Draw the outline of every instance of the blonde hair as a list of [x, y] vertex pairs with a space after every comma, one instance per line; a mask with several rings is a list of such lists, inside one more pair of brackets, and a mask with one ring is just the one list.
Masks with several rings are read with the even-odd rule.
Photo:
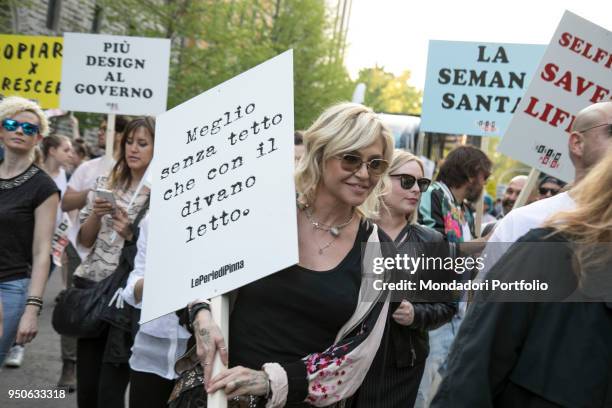
[[575, 209], [556, 214], [547, 221], [546, 225], [554, 228], [558, 231], [566, 234], [578, 242], [589, 244], [604, 242], [612, 242], [612, 149], [608, 149], [607, 153], [601, 161], [592, 168], [582, 181], [577, 184], [570, 192], [577, 205]]
[[554, 228], [556, 233], [562, 233], [576, 243], [581, 244], [576, 253], [579, 264], [578, 273], [579, 278], [588, 265], [593, 266], [598, 265], [611, 257], [610, 253], [602, 253], [601, 248], [597, 249], [603, 243], [612, 243], [612, 148], [609, 148], [603, 159], [591, 169], [588, 174], [569, 192], [576, 203], [575, 209], [558, 213], [554, 215], [546, 221], [544, 226]]
[[[303, 206], [313, 204], [324, 168], [324, 163], [330, 158], [344, 153], [358, 150], [371, 145], [381, 138], [383, 142], [383, 158], [390, 162], [392, 157], [394, 142], [391, 131], [371, 109], [360, 104], [346, 102], [337, 104], [326, 109], [304, 133], [303, 138], [305, 149], [305, 154], [298, 163], [295, 174], [295, 181], [298, 194], [298, 203]], [[371, 193], [366, 200], [358, 209], [361, 214], [367, 217], [377, 217], [379, 206], [379, 198], [388, 188], [388, 182], [385, 177], [381, 177]]]
[[[404, 165], [410, 162], [416, 162], [420, 168], [423, 175], [425, 174], [424, 163], [420, 158], [413, 154], [407, 151], [399, 149], [395, 149], [393, 155], [392, 161], [388, 173], [385, 177], [389, 179], [389, 175], [394, 173], [400, 168]], [[416, 224], [418, 217], [418, 207], [413, 213], [408, 220], [412, 224]], [[380, 206], [389, 213], [389, 209], [384, 200], [384, 197], [388, 195], [386, 194], [380, 197]]]
[[11, 96], [0, 101], [0, 121], [18, 114], [22, 112], [30, 112], [36, 115], [39, 120], [39, 132], [43, 137], [49, 135], [49, 124], [46, 116], [38, 104], [34, 102], [24, 98], [16, 96]]

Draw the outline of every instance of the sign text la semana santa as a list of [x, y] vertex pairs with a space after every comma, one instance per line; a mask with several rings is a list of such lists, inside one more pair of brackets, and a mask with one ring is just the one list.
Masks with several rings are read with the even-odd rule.
[[543, 45], [447, 41], [431, 40], [429, 44], [427, 74], [423, 102], [421, 131], [484, 136], [501, 136], [505, 131], [526, 89], [545, 50]]

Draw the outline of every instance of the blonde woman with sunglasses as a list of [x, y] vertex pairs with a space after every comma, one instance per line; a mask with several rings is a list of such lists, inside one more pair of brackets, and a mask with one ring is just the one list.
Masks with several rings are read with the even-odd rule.
[[[205, 406], [206, 398], [199, 387], [188, 389], [194, 383], [192, 373], [204, 384], [208, 393], [223, 389], [233, 405], [245, 400], [258, 407], [290, 407], [331, 406], [350, 397], [357, 392], [368, 371], [381, 340], [387, 320], [388, 305], [382, 292], [374, 294], [362, 273], [362, 243], [377, 243], [388, 238], [367, 218], [377, 210], [379, 197], [385, 190], [385, 176], [393, 150], [393, 139], [390, 131], [370, 108], [351, 103], [342, 103], [327, 109], [304, 134], [305, 153], [297, 165], [296, 174], [299, 263], [239, 289], [230, 317], [229, 342], [223, 339], [206, 306], [199, 302], [192, 304], [189, 313], [197, 346], [176, 364], [179, 369], [186, 367], [171, 398], [170, 407]], [[230, 368], [211, 378], [212, 361], [216, 351]]]
[[[410, 407], [414, 405], [429, 349], [428, 331], [439, 327], [448, 322], [456, 312], [456, 303], [408, 301], [414, 298], [409, 292], [393, 292], [388, 327], [369, 374], [354, 407], [360, 408], [375, 407], [379, 408]], [[441, 233], [429, 228], [416, 224], [417, 216], [421, 194], [429, 187], [431, 180], [424, 176], [424, 166], [420, 159], [409, 152], [396, 149], [389, 169], [390, 191], [382, 197], [380, 216], [377, 220], [378, 226], [385, 231], [394, 242], [400, 254], [415, 255], [417, 248], [427, 255], [432, 255], [440, 247], [448, 248]], [[410, 279], [410, 276], [396, 276], [396, 279]]]
[[47, 119], [39, 106], [35, 103], [21, 97], [9, 97], [0, 102], [0, 141], [4, 143], [5, 155], [0, 164], [0, 297], [3, 304], [3, 334], [0, 340], [0, 367], [4, 361], [7, 352], [14, 342], [21, 345], [33, 341], [38, 329], [38, 317], [43, 304], [43, 296], [49, 269], [52, 237], [59, 200], [59, 190], [53, 180], [39, 167], [34, 163], [35, 149], [38, 144], [49, 131]]

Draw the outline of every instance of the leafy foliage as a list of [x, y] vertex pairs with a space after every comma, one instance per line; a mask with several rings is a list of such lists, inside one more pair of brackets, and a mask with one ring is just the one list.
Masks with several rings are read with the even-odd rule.
[[365, 102], [364, 103], [379, 112], [420, 115], [422, 103], [422, 92], [409, 84], [410, 76], [410, 71], [404, 71], [398, 76], [384, 70], [384, 68], [376, 66], [377, 67], [362, 69], [359, 73], [357, 82], [366, 84]]
[[336, 48], [344, 45], [330, 36], [330, 27], [324, 0], [166, 0], [162, 1], [144, 0], [100, 0], [110, 27], [124, 27], [124, 32], [118, 34], [170, 38], [172, 42], [169, 89], [169, 109], [178, 104], [290, 48], [294, 48], [294, 78], [295, 128], [306, 128], [325, 107], [334, 102], [351, 98], [352, 84], [340, 58], [334, 58]]

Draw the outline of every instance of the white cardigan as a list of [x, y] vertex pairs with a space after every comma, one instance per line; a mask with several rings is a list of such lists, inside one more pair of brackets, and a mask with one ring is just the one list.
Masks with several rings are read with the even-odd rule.
[[[179, 324], [179, 320], [175, 313], [170, 313], [154, 320], [141, 325], [136, 335], [132, 349], [132, 354], [129, 361], [130, 367], [135, 371], [152, 373], [167, 379], [174, 379], [178, 377], [174, 369], [175, 362], [185, 353], [187, 344], [190, 334], [186, 329]], [[142, 304], [134, 299], [134, 288], [137, 281], [144, 277], [146, 258], [148, 227], [148, 214], [139, 223], [140, 231], [137, 243], [137, 253], [134, 263], [134, 269], [130, 274], [125, 288], [122, 294], [125, 301], [135, 307], [140, 308]]]

